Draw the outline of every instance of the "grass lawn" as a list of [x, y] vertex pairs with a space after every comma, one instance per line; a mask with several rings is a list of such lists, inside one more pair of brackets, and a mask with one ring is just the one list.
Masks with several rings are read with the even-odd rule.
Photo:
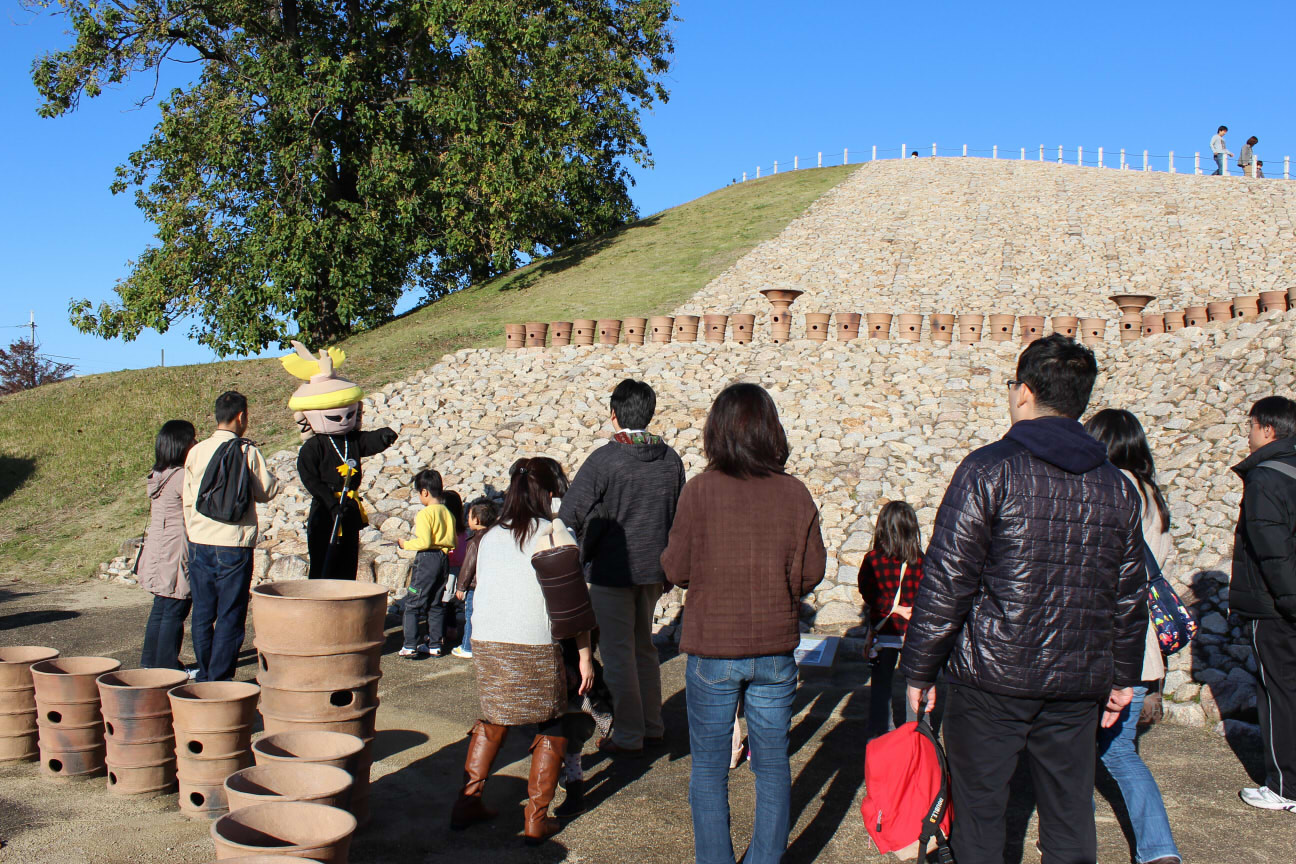
[[[245, 360], [189, 366], [132, 370], [79, 378], [0, 398], [0, 574], [50, 580], [83, 577], [117, 553], [123, 541], [143, 532], [148, 515], [143, 479], [152, 461], [152, 440], [159, 426], [172, 417], [193, 419], [201, 437], [211, 432], [211, 400], [225, 389], [237, 389], [249, 396], [253, 438], [269, 453], [296, 443], [287, 400], [295, 384], [275, 360]], [[368, 387], [381, 386], [434, 364], [442, 355], [463, 347], [502, 345], [504, 323], [661, 314], [679, 305], [757, 244], [774, 236], [821, 194], [844, 179], [856, 165], [786, 173], [729, 187], [647, 218], [612, 233], [418, 309], [343, 344], [349, 356], [343, 372]]]

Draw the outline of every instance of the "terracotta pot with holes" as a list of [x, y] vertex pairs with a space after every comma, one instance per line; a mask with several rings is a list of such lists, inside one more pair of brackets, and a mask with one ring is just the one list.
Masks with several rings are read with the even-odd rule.
[[379, 675], [382, 641], [359, 644], [356, 651], [340, 654], [325, 653], [312, 654], [275, 653], [259, 648], [257, 680], [263, 687], [285, 689], [294, 687], [311, 690], [331, 689], [340, 686], [357, 686]]
[[724, 343], [726, 336], [728, 316], [720, 314], [706, 314], [702, 316], [705, 341], [712, 343]]
[[267, 583], [252, 589], [252, 611], [257, 649], [276, 653], [314, 656], [343, 654], [366, 650], [374, 643], [383, 641], [387, 599], [387, 587], [371, 583], [320, 579]]
[[352, 785], [352, 775], [344, 769], [328, 765], [299, 762], [282, 762], [245, 768], [227, 777], [224, 785], [230, 813], [247, 806], [274, 801], [303, 801], [343, 808], [347, 806]]
[[984, 316], [980, 314], [960, 314], [957, 318], [959, 333], [959, 342], [964, 343], [973, 343], [981, 341], [984, 323]]
[[678, 342], [696, 343], [700, 320], [699, 316], [693, 315], [677, 315], [674, 320], [674, 340]]
[[171, 710], [168, 690], [188, 682], [188, 676], [184, 670], [151, 668], [145, 669], [121, 670], [100, 675], [97, 682], [103, 716], [107, 719], [171, 717]]
[[107, 788], [113, 794], [131, 796], [156, 795], [171, 791], [176, 785], [176, 757], [169, 694], [169, 690], [188, 681], [185, 671], [155, 668], [118, 671], [100, 675], [97, 681], [104, 718], [107, 777]]
[[1189, 306], [1184, 309], [1185, 321], [1185, 326], [1190, 327], [1202, 327], [1210, 320], [1208, 307], [1204, 306]]
[[337, 732], [364, 738], [373, 737], [376, 729], [376, 707], [349, 712], [337, 719], [323, 719], [286, 715], [277, 715], [264, 709], [262, 713], [265, 730], [269, 732], [308, 731], [318, 731]]
[[1155, 299], [1155, 295], [1127, 294], [1119, 294], [1108, 297], [1116, 305], [1122, 314], [1140, 314], [1151, 301]]
[[1264, 291], [1259, 293], [1259, 304], [1261, 312], [1268, 312], [1272, 311], [1285, 312], [1288, 307], [1288, 299], [1286, 291]]
[[590, 319], [578, 319], [573, 322], [573, 328], [572, 341], [575, 346], [592, 346], [597, 336], [597, 321]]
[[730, 316], [730, 324], [732, 341], [739, 344], [750, 344], [753, 337], [755, 321], [755, 315], [747, 313], [736, 313]]
[[277, 801], [250, 805], [220, 817], [212, 825], [210, 831], [219, 859], [270, 851], [328, 864], [346, 864], [352, 836], [357, 828], [357, 820], [348, 812], [339, 808], [301, 801]]
[[525, 347], [526, 330], [525, 325], [519, 324], [505, 324], [506, 348], [512, 350], [516, 350]]
[[827, 340], [830, 328], [831, 313], [805, 313], [805, 335], [808, 340], [819, 342], [823, 342]]
[[525, 346], [528, 348], [541, 348], [545, 347], [549, 324], [542, 322], [529, 322], [525, 324]]
[[1119, 329], [1120, 339], [1122, 342], [1138, 340], [1142, 335], [1142, 317], [1140, 313], [1123, 313], [1120, 318], [1119, 323]]
[[100, 675], [117, 670], [121, 664], [112, 658], [96, 657], [59, 657], [32, 663], [30, 667], [34, 690], [42, 775], [54, 779], [95, 776], [103, 772], [105, 764], [104, 729], [96, 680]]
[[[250, 738], [260, 686], [246, 682], [222, 681], [184, 684], [169, 691], [175, 730], [177, 775], [180, 809], [188, 815], [205, 819], [224, 811], [227, 807], [223, 784], [228, 775], [251, 765]], [[275, 583], [280, 586], [298, 583]]]
[[669, 316], [654, 316], [649, 318], [648, 326], [651, 341], [658, 344], [671, 343], [674, 325], [674, 318]]
[[889, 340], [891, 325], [894, 316], [890, 313], [865, 313], [865, 321], [869, 339]]
[[1230, 301], [1215, 301], [1207, 304], [1206, 309], [1208, 322], [1212, 322], [1229, 320], [1232, 316], [1233, 310], [1233, 303]]
[[835, 314], [835, 327], [838, 341], [851, 341], [858, 338], [861, 328], [862, 316], [858, 313], [840, 313]]
[[914, 313], [903, 313], [897, 317], [897, 337], [906, 341], [919, 341], [921, 337], [923, 315]]
[[1233, 317], [1238, 318], [1255, 318], [1259, 313], [1259, 298], [1256, 294], [1233, 297]]
[[935, 313], [930, 316], [930, 325], [931, 341], [941, 343], [948, 343], [952, 342], [956, 320], [955, 315], [943, 313]]
[[1015, 315], [997, 313], [989, 315], [989, 329], [991, 341], [998, 342], [1011, 341], [1014, 331]]
[[1165, 318], [1164, 314], [1152, 313], [1144, 313], [1141, 317], [1142, 321], [1142, 330], [1143, 336], [1157, 335], [1165, 332]]
[[607, 346], [616, 345], [619, 341], [622, 324], [621, 319], [599, 319], [598, 324], [598, 344]]
[[1103, 318], [1081, 318], [1079, 322], [1082, 343], [1089, 346], [1102, 344], [1104, 340], [1107, 321]]
[[8, 700], [4, 694], [17, 690], [31, 690], [34, 686], [30, 667], [35, 663], [58, 658], [60, 653], [57, 649], [38, 646], [0, 646], [0, 705], [7, 704]]
[[377, 676], [355, 687], [315, 688], [293, 688], [262, 687], [261, 696], [261, 711], [278, 716], [292, 716], [322, 720], [340, 720], [352, 716], [355, 712], [377, 707], [379, 703], [377, 692], [378, 680]]
[[1186, 325], [1186, 318], [1184, 310], [1171, 310], [1164, 313], [1164, 326], [1166, 332], [1172, 332], [1183, 329]]
[[153, 765], [123, 766], [109, 762], [106, 769], [108, 791], [113, 794], [125, 796], [156, 796], [176, 789], [177, 784], [175, 759], [172, 753], [172, 757]]
[[1079, 318], [1075, 316], [1052, 316], [1051, 323], [1053, 332], [1071, 338], [1076, 338], [1079, 327]]
[[[186, 734], [207, 733], [240, 733], [251, 726], [255, 716], [260, 687], [249, 682], [220, 681], [185, 684], [171, 689], [169, 695], [174, 725], [179, 740], [182, 732]], [[277, 583], [282, 586], [299, 583]]]
[[1040, 338], [1044, 335], [1045, 319], [1043, 316], [1024, 316], [1019, 317], [1021, 341], [1026, 345]]
[[790, 340], [792, 322], [791, 318], [790, 307], [803, 292], [795, 289], [765, 289], [760, 292], [772, 306], [771, 323], [771, 338], [774, 343], [781, 344]]
[[354, 735], [321, 731], [274, 732], [258, 740], [252, 749], [257, 766], [281, 763], [296, 763], [301, 762], [328, 765], [345, 770], [350, 773], [354, 781], [348, 804], [351, 810], [363, 824], [368, 819], [370, 770], [372, 763], [372, 736], [364, 740]]
[[628, 317], [622, 322], [627, 344], [639, 345], [643, 345], [645, 341], [647, 326], [647, 318]]
[[228, 804], [224, 789], [223, 780], [217, 783], [200, 783], [177, 776], [179, 810], [185, 815], [197, 819], [216, 819], [228, 810]]
[[550, 345], [553, 347], [565, 347], [571, 344], [573, 329], [573, 322], [551, 322], [549, 326], [550, 330]]

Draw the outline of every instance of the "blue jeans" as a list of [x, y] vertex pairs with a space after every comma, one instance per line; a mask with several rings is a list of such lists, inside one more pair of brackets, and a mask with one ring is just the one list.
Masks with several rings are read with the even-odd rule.
[[189, 598], [179, 599], [154, 595], [152, 607], [146, 625], [140, 664], [144, 668], [163, 668], [181, 670], [185, 668], [179, 659], [184, 633], [184, 623], [193, 602]]
[[1219, 176], [1223, 174], [1224, 167], [1226, 156], [1224, 153], [1213, 154], [1217, 167], [1211, 176]]
[[697, 864], [736, 864], [731, 835], [728, 786], [732, 731], [740, 698], [745, 702], [751, 766], [756, 778], [756, 801], [753, 835], [744, 860], [745, 864], [779, 864], [786, 849], [790, 825], [791, 780], [788, 750], [793, 701], [797, 682], [797, 667], [791, 654], [733, 659], [687, 656], [686, 691], [692, 759], [689, 793]]
[[233, 680], [244, 636], [253, 562], [253, 548], [214, 546], [189, 543], [189, 576], [192, 599], [191, 637], [198, 667], [197, 682]]
[[1120, 788], [1135, 835], [1135, 862], [1146, 862], [1168, 856], [1181, 857], [1173, 839], [1167, 815], [1157, 783], [1137, 752], [1136, 743], [1137, 723], [1147, 691], [1145, 686], [1134, 687], [1134, 697], [1113, 727], [1098, 730], [1098, 753], [1102, 762]]
[[463, 635], [461, 646], [464, 651], [471, 653], [472, 649], [471, 644], [471, 621], [473, 609], [473, 602], [475, 591], [470, 590], [465, 593], [465, 606]]

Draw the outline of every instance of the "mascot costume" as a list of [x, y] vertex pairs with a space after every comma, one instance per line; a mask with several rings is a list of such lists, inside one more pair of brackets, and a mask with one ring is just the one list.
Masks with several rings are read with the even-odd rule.
[[300, 480], [313, 498], [306, 527], [310, 561], [309, 578], [356, 579], [360, 528], [369, 522], [358, 491], [362, 478], [361, 459], [385, 451], [398, 437], [391, 428], [360, 432], [363, 391], [357, 384], [336, 376], [336, 369], [345, 361], [345, 353], [334, 347], [314, 358], [301, 343], [293, 341], [294, 353], [281, 358], [286, 371], [304, 381], [289, 400], [304, 441], [300, 449], [297, 464]]

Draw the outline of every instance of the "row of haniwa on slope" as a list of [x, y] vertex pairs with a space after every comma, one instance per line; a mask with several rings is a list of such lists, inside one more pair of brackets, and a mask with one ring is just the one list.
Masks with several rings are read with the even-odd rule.
[[[505, 327], [507, 349], [577, 346], [605, 345], [628, 344], [696, 342], [700, 330], [706, 342], [723, 343], [729, 335], [736, 344], [750, 344], [757, 324], [755, 314], [737, 313], [614, 319], [579, 319], [573, 322], [509, 324]], [[1285, 311], [1296, 304], [1296, 287], [1287, 291], [1271, 291], [1165, 312], [1143, 312], [1153, 295], [1115, 295], [1111, 298], [1120, 311], [1119, 334], [1122, 342], [1232, 318], [1249, 318], [1268, 311]], [[1043, 316], [1004, 314], [934, 314], [928, 316], [927, 332], [931, 342], [952, 343], [956, 329], [960, 343], [979, 342], [988, 334], [989, 341], [1011, 341], [1016, 337], [1026, 344], [1043, 336], [1050, 321]], [[838, 342], [859, 339], [862, 329], [870, 339], [890, 340], [894, 321], [897, 339], [919, 342], [924, 330], [924, 315], [915, 313], [812, 313], [805, 313], [805, 339], [823, 342], [835, 331]], [[1051, 331], [1078, 338], [1090, 345], [1104, 342], [1108, 321], [1105, 317], [1051, 316]], [[775, 308], [770, 320], [772, 343], [780, 344], [791, 340], [791, 305], [802, 291], [770, 289], [762, 292]]]
[[[82, 780], [107, 775], [107, 789], [117, 795], [152, 796], [179, 789], [179, 809], [190, 817], [213, 819], [211, 834], [219, 860], [270, 853], [337, 864], [346, 864], [352, 834], [369, 816], [369, 785], [386, 593], [381, 586], [331, 580], [263, 585], [252, 592], [260, 684], [233, 681], [189, 683], [184, 671], [157, 669], [121, 670], [119, 661], [104, 657], [62, 657], [56, 649], [34, 646], [0, 647], [0, 761], [26, 761], [39, 757], [41, 774], [52, 780]], [[265, 735], [252, 742], [259, 698]]]

